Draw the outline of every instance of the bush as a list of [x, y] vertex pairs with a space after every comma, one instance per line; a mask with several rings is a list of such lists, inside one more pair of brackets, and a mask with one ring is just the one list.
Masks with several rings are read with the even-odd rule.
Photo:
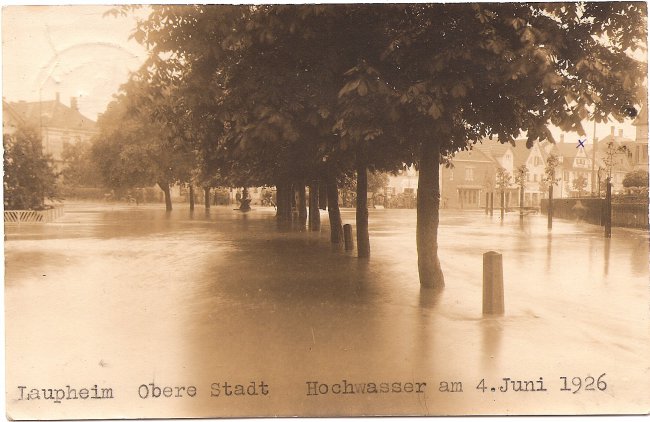
[[5, 210], [40, 210], [45, 208], [44, 199], [57, 199], [57, 176], [53, 168], [51, 159], [43, 154], [41, 138], [33, 128], [21, 127], [14, 133], [10, 135], [3, 135], [3, 142], [5, 151], [4, 160], [4, 178], [3, 182], [4, 192], [4, 204]]
[[648, 187], [649, 183], [649, 175], [648, 171], [642, 170], [636, 170], [626, 174], [623, 181], [623, 186], [627, 188], [632, 187]]

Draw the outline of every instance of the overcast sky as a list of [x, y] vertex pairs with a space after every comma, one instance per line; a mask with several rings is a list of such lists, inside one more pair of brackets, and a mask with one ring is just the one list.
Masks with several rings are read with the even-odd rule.
[[[63, 104], [69, 105], [71, 97], [76, 95], [81, 113], [94, 120], [105, 108], [122, 83], [126, 82], [129, 72], [137, 70], [146, 58], [146, 50], [133, 40], [128, 40], [135, 23], [135, 17], [102, 17], [103, 13], [111, 7], [98, 5], [86, 6], [5, 6], [2, 11], [2, 37], [3, 97], [9, 101], [24, 100], [28, 101], [53, 100], [59, 91]], [[138, 14], [145, 14], [144, 10]]]

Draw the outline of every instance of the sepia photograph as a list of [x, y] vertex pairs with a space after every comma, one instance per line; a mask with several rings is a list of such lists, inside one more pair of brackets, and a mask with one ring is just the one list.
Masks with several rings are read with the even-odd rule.
[[327, 4], [10, 5], [2, 7], [2, 65], [5, 369], [5, 415], [10, 420], [287, 417], [556, 415], [647, 415], [650, 411], [650, 322], [647, 2], [618, 2]]

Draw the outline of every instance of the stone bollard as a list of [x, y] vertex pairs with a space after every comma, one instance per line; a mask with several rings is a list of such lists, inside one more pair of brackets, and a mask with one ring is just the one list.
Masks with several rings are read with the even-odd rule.
[[504, 300], [503, 277], [503, 271], [502, 254], [492, 251], [483, 254], [483, 314], [504, 314]]
[[354, 249], [352, 233], [352, 227], [350, 224], [347, 224], [343, 225], [344, 238], [345, 248], [346, 251], [350, 251]]

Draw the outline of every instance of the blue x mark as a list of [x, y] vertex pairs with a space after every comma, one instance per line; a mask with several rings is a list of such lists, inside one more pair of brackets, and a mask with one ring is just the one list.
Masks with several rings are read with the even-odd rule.
[[581, 147], [585, 148], [584, 142], [586, 142], [586, 139], [582, 140], [579, 139], [578, 142], [578, 146], [577, 144], [576, 148]]

